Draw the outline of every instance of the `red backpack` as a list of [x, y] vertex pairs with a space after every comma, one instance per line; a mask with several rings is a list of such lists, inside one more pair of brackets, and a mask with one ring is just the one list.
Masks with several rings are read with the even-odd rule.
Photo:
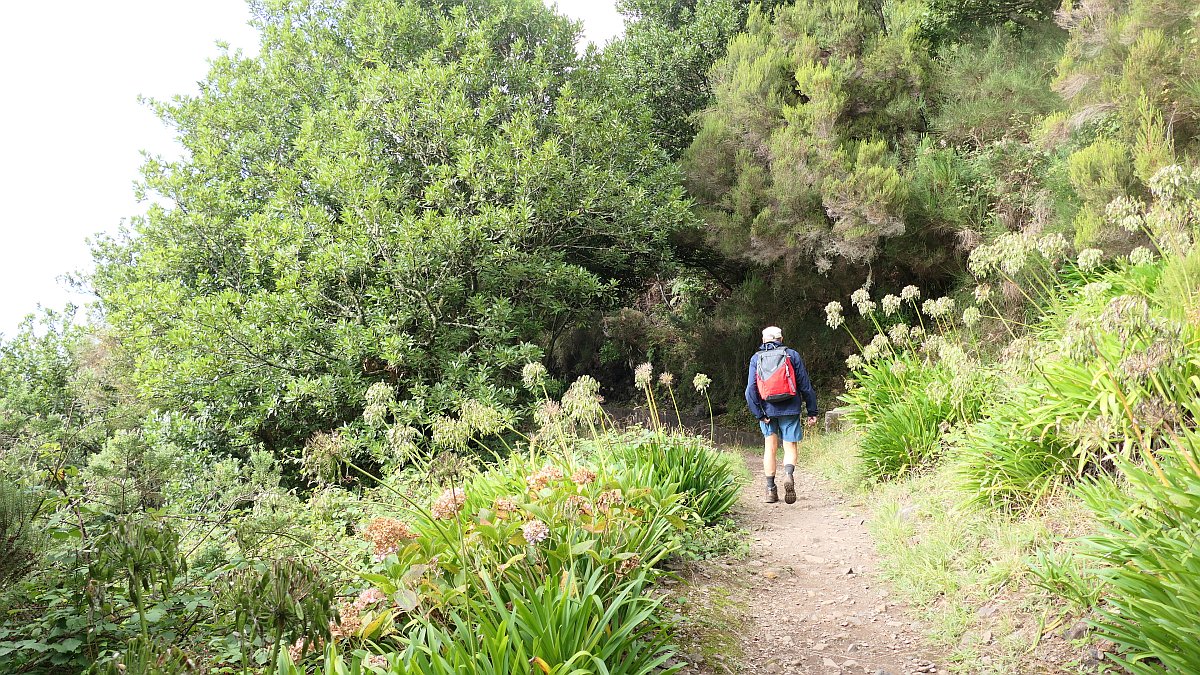
[[756, 384], [760, 396], [764, 401], [771, 402], [784, 401], [797, 395], [797, 389], [795, 372], [788, 356], [786, 347], [780, 346], [759, 353], [756, 370]]

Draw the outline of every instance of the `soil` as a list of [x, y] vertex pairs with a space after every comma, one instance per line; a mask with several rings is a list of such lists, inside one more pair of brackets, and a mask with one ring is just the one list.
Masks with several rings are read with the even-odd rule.
[[894, 675], [947, 672], [937, 651], [922, 645], [920, 619], [894, 600], [877, 573], [876, 553], [865, 526], [866, 515], [851, 507], [833, 488], [798, 467], [796, 473], [797, 502], [785, 505], [781, 486], [779, 503], [765, 504], [760, 455], [746, 453], [745, 459], [755, 479], [745, 488], [735, 517], [751, 534], [750, 554], [744, 559], [700, 562], [686, 570], [676, 596], [683, 625], [684, 674], [736, 673]]

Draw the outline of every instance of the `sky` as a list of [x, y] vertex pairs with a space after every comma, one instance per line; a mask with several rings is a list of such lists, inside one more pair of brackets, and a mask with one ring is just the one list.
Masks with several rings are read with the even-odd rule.
[[[218, 40], [252, 55], [258, 42], [245, 0], [66, 0], [62, 2], [7, 3], [0, 12], [0, 116], [0, 332], [10, 337], [23, 317], [42, 306], [58, 310], [69, 302], [84, 305], [92, 298], [71, 293], [62, 276], [91, 268], [87, 239], [99, 233], [113, 233], [130, 217], [143, 213], [146, 205], [136, 201], [133, 190], [143, 152], [174, 157], [181, 152], [171, 133], [138, 97], [163, 98], [194, 92], [208, 70], [207, 60], [219, 54]], [[584, 39], [602, 45], [621, 32], [623, 24], [611, 0], [558, 0], [559, 11], [584, 22]]]

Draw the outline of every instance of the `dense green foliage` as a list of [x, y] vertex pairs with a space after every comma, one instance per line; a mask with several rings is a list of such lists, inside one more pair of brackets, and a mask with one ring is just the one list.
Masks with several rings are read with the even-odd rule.
[[[351, 424], [363, 411], [365, 391], [375, 381], [393, 386], [397, 402], [383, 421], [426, 431], [433, 420], [472, 399], [491, 405], [517, 405], [515, 383], [524, 362], [553, 354], [563, 333], [635, 294], [664, 264], [667, 236], [689, 218], [675, 170], [650, 139], [645, 114], [598, 74], [595, 62], [575, 56], [576, 27], [534, 0], [518, 2], [288, 3], [260, 10], [262, 53], [251, 60], [231, 53], [217, 59], [199, 94], [156, 106], [189, 151], [182, 161], [149, 161], [142, 189], [169, 199], [126, 233], [97, 247], [96, 285], [108, 323], [140, 394], [156, 404], [181, 411], [228, 448], [292, 451], [318, 432]], [[373, 443], [372, 434], [348, 429], [344, 438], [362, 448]]]
[[[125, 231], [95, 243], [95, 322], [51, 312], [0, 341], [0, 671], [134, 673], [239, 670], [303, 672], [669, 672], [670, 637], [651, 589], [664, 557], [695, 551], [739, 494], [733, 463], [698, 440], [662, 433], [680, 407], [738, 417], [747, 356], [762, 325], [780, 325], [829, 400], [843, 374], [868, 478], [886, 481], [939, 464], [954, 469], [965, 503], [1017, 515], [1068, 489], [1083, 494], [1103, 525], [1083, 546], [1087, 564], [1042, 550], [1039, 582], [1094, 616], [1134, 673], [1196, 669], [1192, 619], [1200, 609], [1191, 545], [1197, 520], [1195, 414], [1200, 305], [1200, 10], [1186, 0], [841, 1], [625, 0], [626, 34], [602, 50], [577, 51], [578, 27], [535, 0], [275, 0], [252, 3], [263, 44], [256, 57], [222, 52], [195, 94], [153, 104], [186, 149], [181, 160], [148, 159], [139, 191], [155, 203]], [[644, 393], [653, 432], [611, 435], [596, 375], [610, 397]], [[671, 372], [696, 384], [675, 389]]]

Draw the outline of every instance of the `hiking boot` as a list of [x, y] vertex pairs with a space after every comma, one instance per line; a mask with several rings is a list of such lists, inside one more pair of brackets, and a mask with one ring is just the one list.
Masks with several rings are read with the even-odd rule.
[[794, 477], [791, 475], [787, 475], [784, 480], [783, 487], [784, 487], [785, 495], [784, 499], [785, 503], [790, 505], [796, 502], [797, 497], [795, 489]]
[[765, 503], [777, 503], [779, 500], [778, 495], [778, 491], [776, 486], [768, 486], [766, 492]]

